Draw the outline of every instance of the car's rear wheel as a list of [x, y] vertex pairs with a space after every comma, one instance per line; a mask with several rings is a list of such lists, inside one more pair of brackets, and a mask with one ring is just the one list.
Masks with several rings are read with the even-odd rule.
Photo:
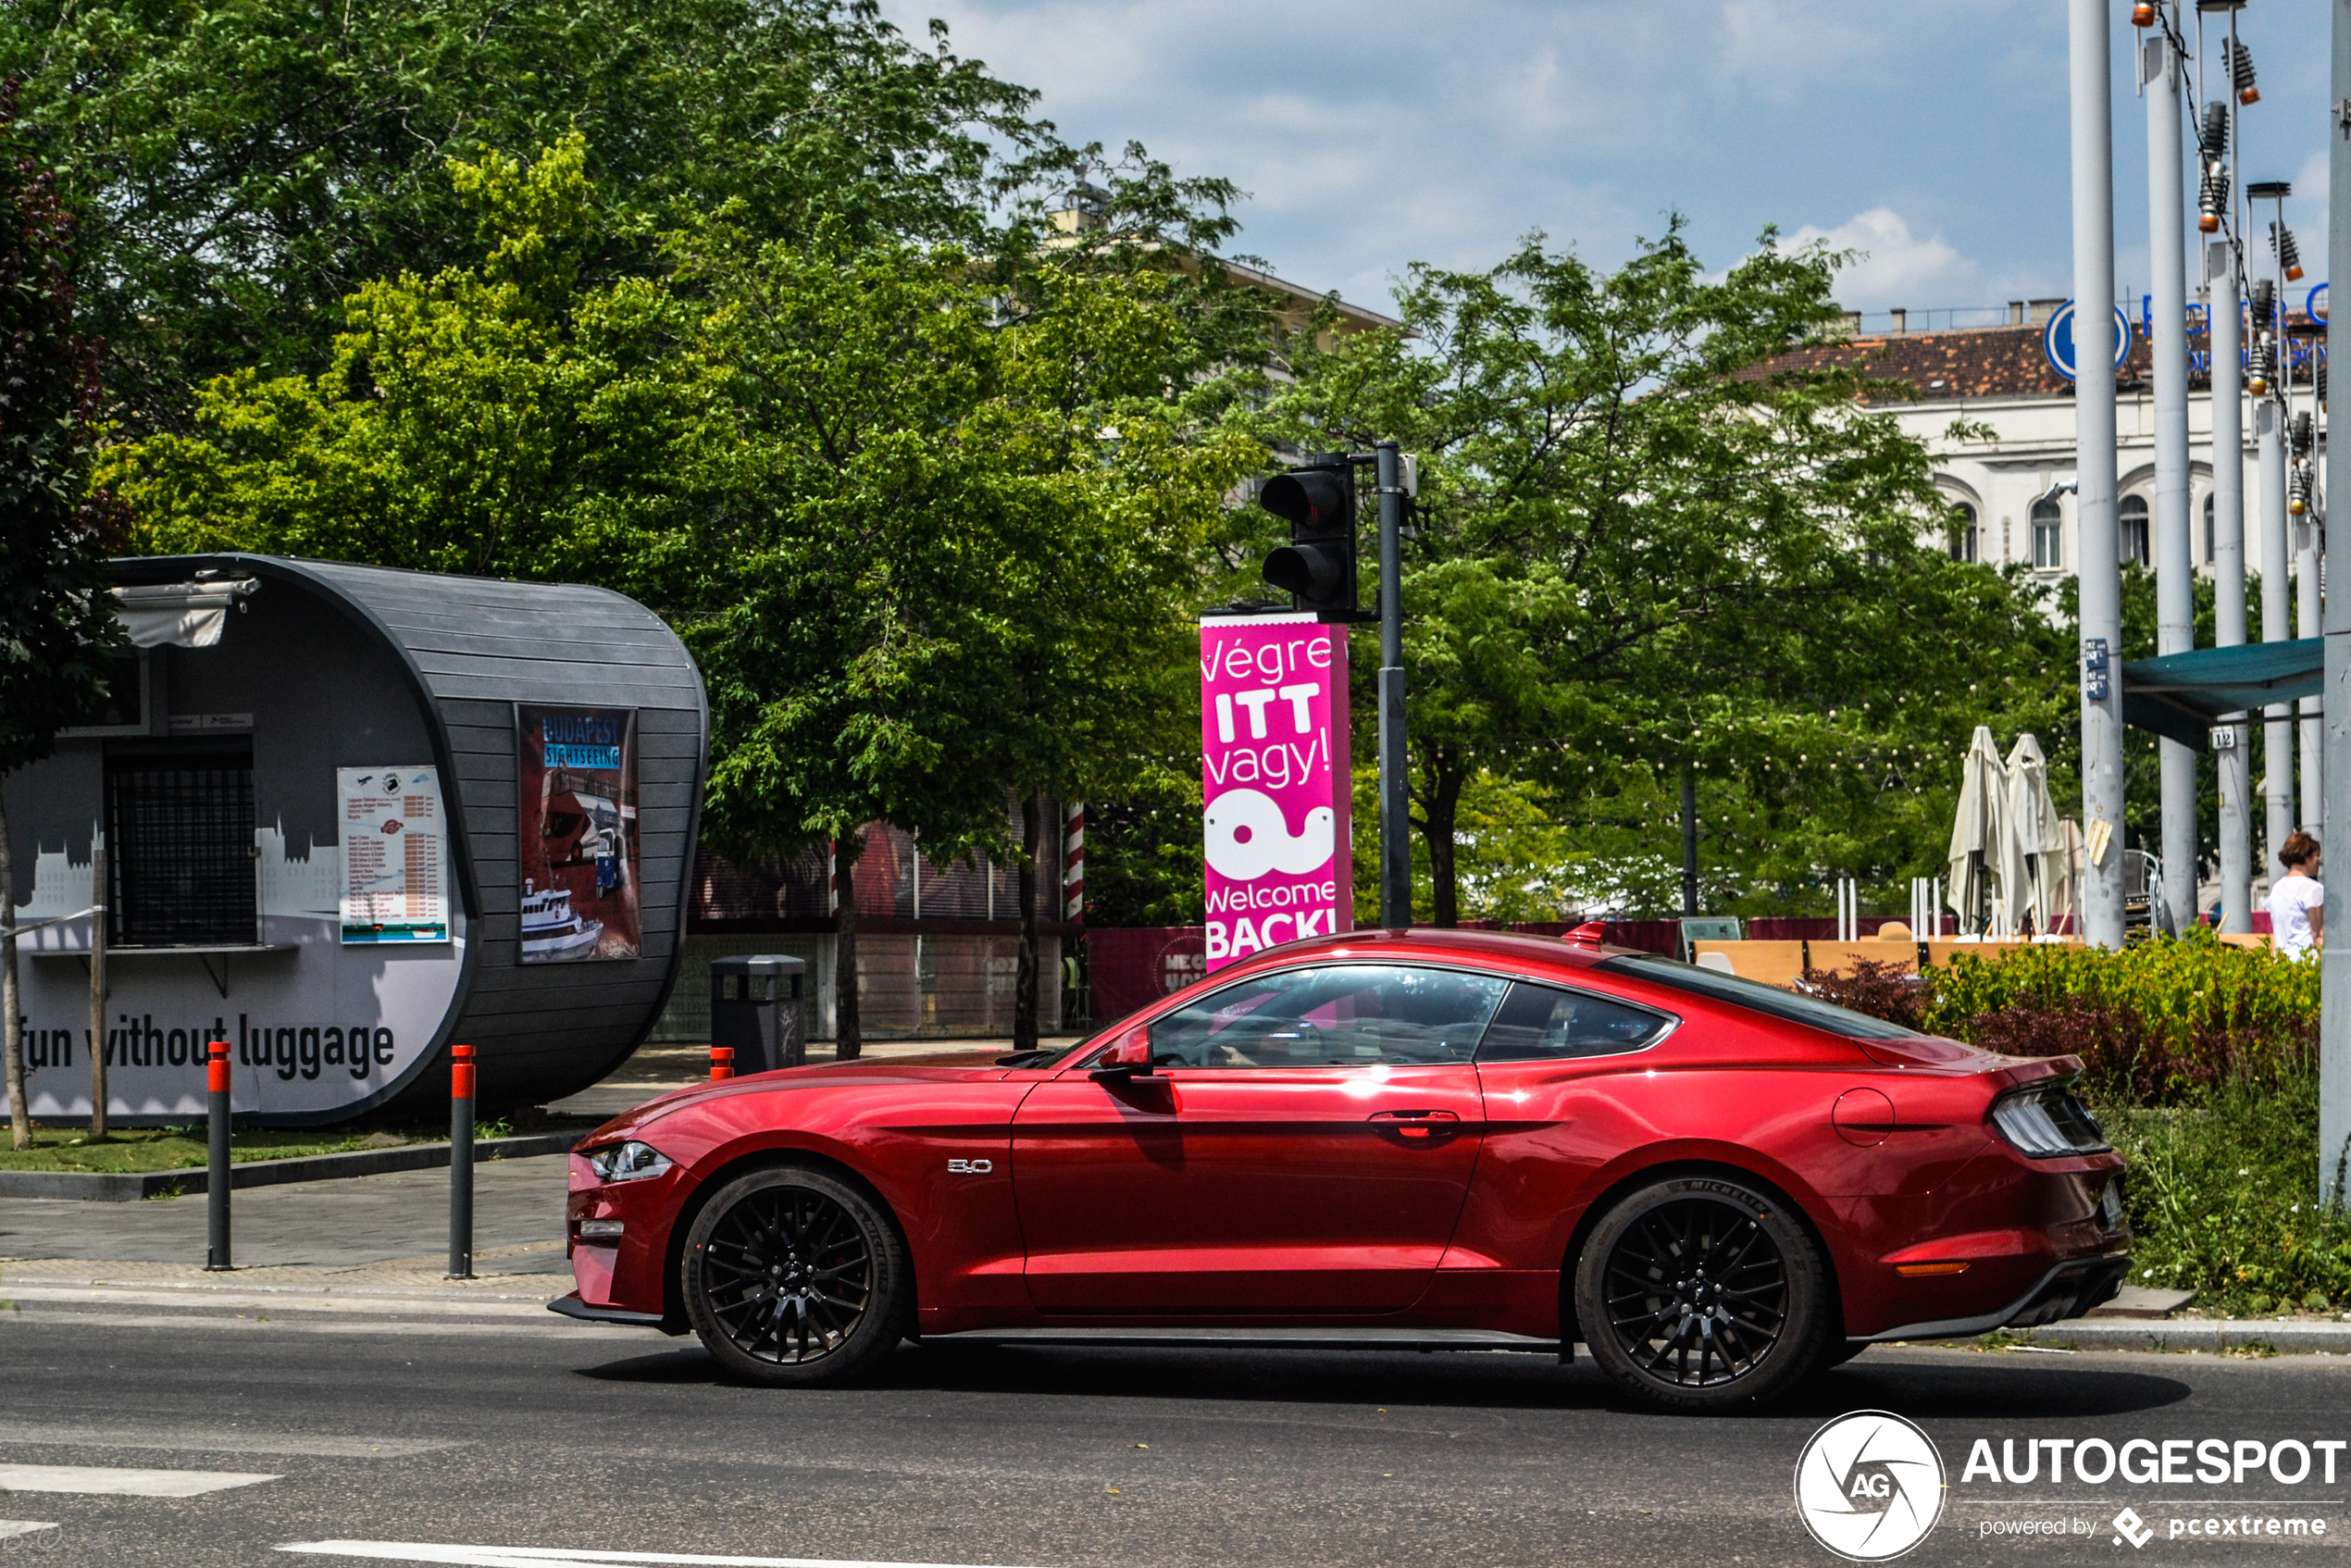
[[1709, 1176], [1662, 1178], [1623, 1194], [1596, 1223], [1576, 1263], [1574, 1299], [1584, 1338], [1597, 1363], [1613, 1379], [1652, 1404], [1685, 1411], [1720, 1410], [1766, 1400], [1784, 1391], [1816, 1363], [1828, 1325], [1826, 1270], [1808, 1233], [1781, 1201], [1735, 1181]]
[[910, 1316], [912, 1274], [897, 1234], [879, 1204], [859, 1188], [819, 1170], [786, 1167], [753, 1171], [728, 1184], [703, 1207], [690, 1231], [681, 1259], [681, 1286], [689, 1320], [710, 1354], [733, 1376], [777, 1386], [829, 1386], [853, 1380], [898, 1344]]

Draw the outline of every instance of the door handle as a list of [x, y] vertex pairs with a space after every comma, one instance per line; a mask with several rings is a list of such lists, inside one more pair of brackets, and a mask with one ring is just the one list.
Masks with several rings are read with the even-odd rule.
[[1373, 1124], [1394, 1130], [1401, 1137], [1412, 1139], [1429, 1139], [1459, 1130], [1461, 1117], [1453, 1112], [1442, 1110], [1395, 1110], [1375, 1113], [1367, 1119]]

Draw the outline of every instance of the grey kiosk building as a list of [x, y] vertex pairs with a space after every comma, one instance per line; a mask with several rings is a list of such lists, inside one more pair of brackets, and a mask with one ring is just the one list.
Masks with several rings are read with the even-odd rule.
[[699, 674], [685, 648], [652, 611], [610, 591], [241, 554], [118, 561], [118, 611], [139, 649], [120, 668], [106, 722], [62, 737], [55, 755], [2, 780], [17, 874], [31, 1112], [40, 1119], [87, 1118], [93, 852], [104, 850], [110, 1117], [131, 1125], [202, 1115], [205, 1040], [230, 1041], [236, 1110], [266, 1124], [315, 1125], [445, 1101], [448, 1045], [474, 1044], [484, 1108], [541, 1102], [595, 1082], [644, 1037], [676, 981], [706, 753], [707, 711]]

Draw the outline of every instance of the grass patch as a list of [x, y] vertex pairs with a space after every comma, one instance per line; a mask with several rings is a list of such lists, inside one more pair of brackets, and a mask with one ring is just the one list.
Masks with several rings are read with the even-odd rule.
[[[208, 1130], [201, 1122], [179, 1126], [113, 1129], [103, 1141], [92, 1142], [85, 1129], [36, 1127], [31, 1150], [10, 1150], [0, 1138], [0, 1170], [132, 1173], [204, 1167], [208, 1160]], [[357, 1128], [236, 1128], [231, 1137], [231, 1160], [240, 1164], [447, 1140], [447, 1126], [442, 1123], [420, 1126]], [[504, 1121], [478, 1126], [477, 1139], [508, 1135], [512, 1131]]]
[[2211, 1089], [2194, 1105], [2145, 1108], [2100, 1106], [2100, 1119], [2131, 1164], [2125, 1194], [2133, 1229], [2133, 1285], [2196, 1290], [2201, 1312], [2244, 1315], [2339, 1311], [2351, 1302], [2351, 1213], [2315, 1202], [2319, 1178], [2317, 1075], [2284, 1073], [2264, 1084], [2231, 1083]]

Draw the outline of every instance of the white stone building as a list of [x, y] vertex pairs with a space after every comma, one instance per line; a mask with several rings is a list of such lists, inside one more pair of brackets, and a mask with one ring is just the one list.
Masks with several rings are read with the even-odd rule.
[[[1958, 514], [1954, 553], [1995, 566], [2017, 562], [2053, 582], [2071, 573], [2079, 564], [2079, 531], [2071, 483], [2075, 466], [2072, 386], [2051, 367], [2042, 348], [2043, 325], [2059, 301], [2013, 302], [2008, 326], [1907, 331], [1909, 312], [1887, 313], [1888, 331], [1863, 331], [1789, 355], [1783, 363], [1858, 363], [1866, 378], [1908, 383], [1915, 402], [1892, 394], [1871, 402], [1925, 444], [1934, 457], [1935, 480]], [[2136, 331], [2131, 356], [2118, 375], [2119, 510], [2122, 553], [2151, 566], [2147, 523], [2154, 498], [2154, 404], [2147, 342]], [[2200, 576], [2213, 569], [2209, 380], [2198, 370], [2190, 380], [2191, 554]], [[2247, 571], [2258, 571], [2259, 553], [2255, 526], [2264, 503], [2249, 396], [2243, 424]], [[2320, 349], [2319, 329], [2297, 315], [2291, 323], [2296, 363], [2290, 393], [2296, 412], [2313, 408], [2309, 355]], [[2203, 364], [2204, 340], [2199, 333], [2190, 339], [2192, 362]], [[2261, 640], [2259, 604], [2251, 608], [2251, 637]]]

